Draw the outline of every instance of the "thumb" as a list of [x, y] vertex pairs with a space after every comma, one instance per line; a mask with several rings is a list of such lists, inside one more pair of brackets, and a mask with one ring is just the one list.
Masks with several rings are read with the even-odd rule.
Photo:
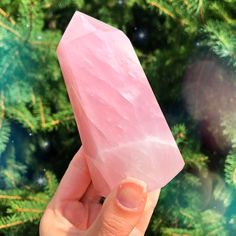
[[117, 188], [108, 196], [103, 206], [101, 211], [96, 220], [90, 229], [90, 233], [87, 235], [110, 236], [128, 236], [136, 225], [143, 214], [146, 202], [147, 196], [146, 184], [139, 180], [132, 178], [127, 178], [121, 182]]

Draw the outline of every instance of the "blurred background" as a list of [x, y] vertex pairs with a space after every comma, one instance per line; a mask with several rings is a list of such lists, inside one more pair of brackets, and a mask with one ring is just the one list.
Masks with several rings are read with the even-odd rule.
[[123, 30], [132, 42], [159, 103], [186, 162], [185, 169], [162, 190], [158, 205], [154, 213], [146, 235], [155, 236], [162, 235], [169, 236], [227, 236], [236, 235], [236, 79], [236, 0], [72, 0], [0, 0], [0, 235], [38, 235], [38, 227], [39, 219], [72, 157], [81, 145], [79, 136], [55, 52], [58, 43], [75, 10], [79, 10]]

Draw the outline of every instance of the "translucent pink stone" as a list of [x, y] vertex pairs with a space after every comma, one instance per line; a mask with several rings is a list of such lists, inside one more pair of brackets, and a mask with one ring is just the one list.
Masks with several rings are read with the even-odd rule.
[[184, 162], [177, 146], [155, 97], [129, 39], [122, 31], [77, 11], [70, 22], [58, 46], [57, 53], [80, 134], [89, 169], [94, 186], [105, 197], [121, 180], [127, 176], [138, 178], [146, 182], [150, 191], [164, 186], [183, 168]]

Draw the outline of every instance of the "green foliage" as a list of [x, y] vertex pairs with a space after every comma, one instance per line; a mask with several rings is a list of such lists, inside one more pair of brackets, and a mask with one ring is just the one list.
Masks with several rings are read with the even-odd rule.
[[[8, 188], [16, 187], [22, 180], [22, 176], [27, 173], [26, 160], [30, 155], [32, 159], [34, 149], [26, 149], [29, 151], [25, 156], [25, 160], [17, 161], [15, 156], [16, 154], [15, 146], [8, 144], [11, 142], [10, 137], [13, 133], [11, 124], [16, 122], [20, 126], [25, 128], [30, 134], [35, 134], [41, 131], [50, 131], [55, 130], [59, 125], [63, 125], [68, 129], [75, 129], [72, 111], [66, 95], [66, 90], [61, 75], [56, 57], [56, 46], [61, 36], [60, 30], [52, 29], [44, 29], [45, 19], [44, 11], [48, 6], [49, 1], [45, 1], [43, 4], [39, 1], [24, 0], [20, 1], [1, 1], [0, 6], [0, 100], [0, 133], [1, 179], [1, 184]], [[72, 1], [78, 5], [80, 1]], [[12, 146], [7, 149], [8, 145]]]
[[[202, 147], [196, 123], [190, 115], [185, 113], [181, 95], [184, 73], [194, 59], [211, 55], [227, 65], [230, 73], [235, 74], [236, 58], [235, 29], [236, 21], [234, 16], [236, 0], [126, 0], [128, 1], [107, 0], [45, 0], [41, 1], [29, 0], [1, 0], [0, 5], [0, 189], [0, 231], [7, 235], [38, 235], [38, 223], [41, 215], [57, 186], [56, 175], [46, 171], [46, 183], [42, 192], [33, 180], [31, 172], [39, 172], [47, 166], [61, 177], [69, 160], [64, 157], [69, 151], [77, 148], [73, 140], [77, 140], [75, 123], [56, 57], [56, 47], [64, 30], [75, 10], [80, 10], [121, 29], [130, 37], [155, 94], [172, 128], [172, 132], [185, 160], [185, 168], [178, 176], [162, 189], [158, 205], [154, 213], [147, 235], [156, 235], [233, 236], [236, 230], [235, 199], [236, 142], [235, 127], [236, 122], [235, 111], [222, 115], [221, 123], [224, 135], [230, 143], [228, 155], [219, 157]], [[147, 42], [135, 42], [134, 28], [139, 26], [148, 28]], [[54, 150], [46, 151], [45, 138], [56, 143]], [[64, 169], [59, 171], [56, 164], [61, 161]], [[215, 168], [216, 174], [210, 171], [208, 166]], [[59, 152], [63, 154], [63, 160], [59, 160]], [[49, 159], [55, 155], [57, 161]], [[214, 167], [215, 162], [220, 164]], [[220, 176], [225, 173], [224, 179]]]
[[1, 124], [0, 135], [0, 141], [1, 139], [0, 146], [0, 153], [4, 151], [8, 142], [10, 134], [10, 126], [9, 122], [8, 122], [5, 120], [3, 120]]
[[183, 144], [186, 140], [186, 136], [187, 132], [186, 128], [184, 124], [179, 124], [175, 125], [172, 129], [172, 133], [174, 136], [177, 144], [179, 145]]
[[205, 27], [204, 26], [204, 31], [207, 35], [207, 40], [205, 40], [206, 45], [207, 45], [211, 48], [214, 53], [220, 57], [228, 59], [228, 62], [232, 64], [234, 66], [236, 66], [236, 44], [234, 41], [235, 37], [235, 33], [232, 29], [232, 26], [223, 22], [212, 20], [213, 21], [208, 21]]
[[236, 127], [236, 116], [235, 112], [228, 112], [222, 116], [221, 124], [224, 130], [223, 129], [223, 133], [228, 140], [229, 140], [232, 145], [232, 148], [236, 149], [236, 133], [234, 132]]
[[235, 188], [236, 186], [236, 153], [235, 151], [231, 151], [227, 156], [226, 158], [225, 165], [225, 178], [227, 183], [233, 185]]
[[[186, 165], [185, 170], [164, 188], [162, 190], [157, 209], [151, 227], [152, 231], [156, 233], [160, 232], [164, 235], [220, 235], [226, 224], [226, 220], [222, 213], [216, 212], [220, 209], [221, 205], [225, 210], [232, 202], [232, 193], [227, 190], [220, 177], [212, 174], [207, 170], [207, 164], [208, 158], [200, 153], [199, 147], [198, 145], [192, 146], [190, 138], [188, 135], [184, 135], [181, 141], [181, 151], [184, 157]], [[182, 124], [181, 125], [177, 125], [172, 129], [174, 132], [176, 138], [187, 128]], [[213, 211], [209, 204], [214, 202], [220, 206]], [[195, 171], [196, 175], [191, 174]], [[191, 169], [191, 172], [185, 171]], [[208, 197], [205, 200], [204, 195]], [[226, 233], [222, 235], [227, 235]]]
[[[71, 108], [66, 97], [66, 92], [62, 81], [58, 82], [61, 77], [55, 53], [57, 43], [61, 35], [57, 30], [44, 30], [44, 21], [43, 6], [40, 2], [28, 0], [23, 1], [18, 1], [16, 12], [13, 13], [19, 16], [15, 19], [9, 18], [7, 13], [3, 13], [3, 16], [0, 16], [1, 27], [0, 28], [1, 35], [0, 42], [0, 57], [2, 58], [0, 62], [1, 75], [0, 86], [0, 91], [4, 105], [4, 116], [1, 117], [1, 120], [15, 119], [24, 127], [34, 132], [43, 129], [50, 130], [57, 126], [66, 113], [72, 118]], [[60, 95], [56, 96], [52, 100], [49, 91], [61, 91]], [[50, 111], [50, 107], [54, 107], [54, 111]], [[51, 118], [56, 116], [56, 120]], [[70, 118], [65, 121], [70, 121]]]
[[235, 10], [234, 6], [234, 1], [229, 1], [225, 0], [221, 1], [215, 0], [211, 1], [203, 0], [187, 0], [175, 1], [153, 0], [146, 1], [152, 6], [158, 9], [159, 13], [167, 15], [171, 20], [177, 22], [187, 34], [197, 35], [201, 36], [202, 40], [198, 44], [202, 46], [207, 46], [208, 49], [213, 51], [216, 55], [227, 60], [228, 63], [235, 67], [236, 65], [236, 49], [235, 36], [236, 32], [235, 29], [236, 21], [232, 12]]
[[[32, 225], [37, 224], [45, 208], [56, 188], [57, 182], [54, 174], [46, 172], [48, 181], [43, 192], [37, 192], [33, 183], [29, 185], [23, 185], [29, 183], [25, 177], [28, 172], [28, 165], [35, 164], [35, 151], [38, 141], [32, 145], [32, 135], [44, 131], [51, 131], [62, 125], [68, 130], [75, 128], [71, 108], [66, 95], [66, 90], [61, 75], [55, 53], [57, 44], [61, 35], [58, 30], [44, 30], [44, 12], [46, 6], [37, 1], [21, 0], [23, 1], [1, 1], [0, 6], [0, 100], [0, 186], [2, 189], [0, 193], [0, 231], [7, 235], [19, 235], [32, 233], [32, 235], [37, 235], [38, 224], [33, 227], [37, 230], [33, 230]], [[30, 133], [31, 142], [25, 137], [18, 142], [19, 148], [14, 140], [17, 131], [14, 128], [16, 123]]]
[[5, 232], [9, 235], [20, 235], [21, 230], [22, 230], [19, 226], [25, 225], [30, 222], [38, 225], [40, 219], [50, 199], [53, 195], [56, 189], [58, 183], [54, 174], [47, 170], [45, 174], [47, 181], [46, 186], [44, 190], [40, 192], [36, 192], [33, 187], [29, 187], [22, 189], [16, 189], [4, 191], [0, 191], [1, 207], [5, 211], [1, 211], [0, 216], [0, 232]]
[[[208, 169], [209, 158], [201, 150], [198, 141], [194, 138], [188, 137], [195, 129], [186, 129], [181, 125], [177, 125], [173, 127], [172, 131], [184, 157], [186, 165], [185, 170], [180, 177], [173, 180], [173, 185], [169, 184], [163, 189], [158, 208], [152, 223], [152, 228], [151, 232], [160, 233], [163, 235], [233, 235], [232, 223], [234, 218], [230, 209], [233, 209], [235, 193], [229, 186], [224, 183], [227, 182], [235, 187], [235, 145], [235, 110], [222, 116], [222, 124], [224, 135], [232, 145], [232, 149], [226, 158], [224, 169], [225, 171], [225, 181], [220, 176], [211, 174]], [[165, 26], [171, 25], [176, 27], [180, 35], [185, 38], [184, 50], [196, 53], [195, 56], [202, 56], [201, 51], [213, 52], [217, 57], [221, 59], [229, 65], [235, 67], [236, 60], [235, 55], [236, 51], [235, 42], [235, 20], [233, 16], [235, 1], [213, 1], [189, 0], [173, 1], [151, 0], [147, 3], [153, 8], [155, 8], [160, 16], [166, 16], [165, 21]], [[195, 43], [198, 48], [199, 52], [194, 49], [187, 46], [189, 42]], [[173, 45], [178, 45], [178, 36], [171, 27], [171, 33], [177, 37]], [[166, 50], [163, 50], [158, 53], [158, 57], [165, 55]], [[176, 56], [179, 57], [178, 52], [174, 54], [170, 53], [170, 60]], [[155, 59], [153, 69], [158, 64]], [[172, 64], [170, 68], [178, 68], [177, 66]], [[234, 71], [234, 68], [229, 67], [229, 71]], [[230, 213], [225, 214], [228, 208]], [[177, 73], [170, 75], [176, 77]], [[205, 196], [206, 199], [202, 199], [201, 196]], [[182, 65], [183, 70], [186, 65]], [[179, 75], [183, 78], [183, 73]], [[161, 208], [167, 204], [166, 208]], [[164, 60], [165, 64], [168, 59]], [[174, 71], [170, 69], [166, 71]], [[174, 203], [171, 199], [175, 199]], [[161, 217], [157, 216], [161, 213]], [[178, 48], [179, 52], [182, 50]], [[179, 183], [182, 178], [181, 184]]]

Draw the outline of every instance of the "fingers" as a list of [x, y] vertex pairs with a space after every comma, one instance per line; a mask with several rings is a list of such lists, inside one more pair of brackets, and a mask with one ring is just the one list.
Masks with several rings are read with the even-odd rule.
[[101, 196], [98, 192], [99, 191], [95, 190], [93, 183], [90, 183], [89, 187], [87, 188], [86, 192], [80, 200], [83, 203], [94, 204], [98, 204], [100, 202]]
[[101, 211], [96, 220], [89, 230], [88, 235], [109, 236], [128, 236], [134, 228], [143, 214], [146, 201], [147, 197], [146, 184], [143, 182], [132, 178], [128, 178], [123, 181], [120, 184], [108, 197], [104, 203]]
[[100, 203], [101, 199], [101, 195], [96, 191], [92, 183], [91, 183], [87, 190], [85, 194], [81, 199], [80, 202], [86, 206], [87, 204], [89, 212], [89, 217], [87, 223], [88, 228], [93, 223], [100, 211], [102, 207], [102, 206]]
[[139, 236], [144, 235], [147, 228], [149, 224], [150, 220], [151, 217], [155, 208], [159, 197], [160, 191], [160, 189], [158, 189], [156, 190], [148, 193], [147, 200], [143, 215], [142, 216], [137, 224], [135, 228], [131, 233], [129, 236]]
[[70, 163], [68, 168], [63, 177], [59, 185], [55, 195], [54, 198], [61, 201], [66, 200], [80, 200], [82, 196], [83, 196], [91, 181], [91, 180], [86, 162], [83, 153], [83, 148], [81, 147], [74, 157]]

